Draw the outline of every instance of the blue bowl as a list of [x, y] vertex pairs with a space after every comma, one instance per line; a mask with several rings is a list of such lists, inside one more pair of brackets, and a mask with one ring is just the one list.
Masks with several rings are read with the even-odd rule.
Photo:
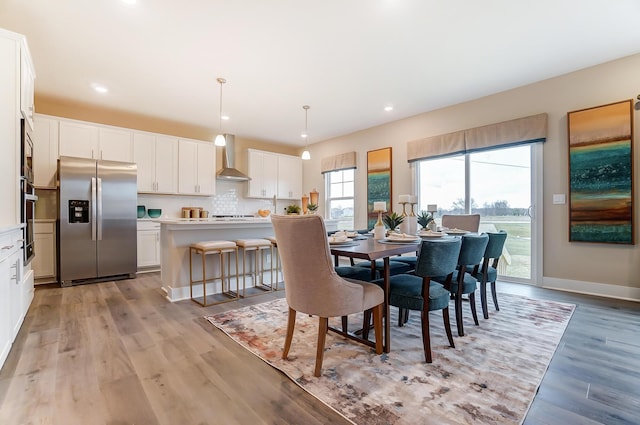
[[161, 216], [162, 210], [160, 209], [149, 209], [147, 212], [150, 218], [157, 218]]

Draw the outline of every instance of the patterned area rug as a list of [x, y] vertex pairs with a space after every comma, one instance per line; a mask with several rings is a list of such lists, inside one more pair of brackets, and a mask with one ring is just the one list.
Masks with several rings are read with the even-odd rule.
[[[322, 377], [313, 377], [318, 319], [298, 313], [289, 360], [281, 360], [286, 328], [287, 306], [285, 298], [207, 317], [210, 322], [269, 364], [283, 372], [303, 388], [356, 424], [518, 424], [522, 422], [550, 361], [574, 310], [574, 305], [533, 299], [507, 294], [500, 294], [500, 312], [491, 311], [489, 320], [480, 319], [480, 326], [474, 326], [467, 305], [463, 305], [465, 317], [465, 337], [457, 337], [452, 304], [450, 310], [456, 348], [450, 348], [443, 330], [441, 311], [431, 313], [431, 337], [434, 360], [432, 364], [424, 363], [420, 326], [420, 313], [411, 311], [409, 323], [401, 328], [396, 325], [397, 308], [392, 308], [391, 335], [391, 353], [377, 355], [368, 347], [345, 339], [332, 332], [328, 333]], [[361, 325], [361, 318], [350, 315], [350, 327]], [[340, 326], [338, 319], [331, 325]]]

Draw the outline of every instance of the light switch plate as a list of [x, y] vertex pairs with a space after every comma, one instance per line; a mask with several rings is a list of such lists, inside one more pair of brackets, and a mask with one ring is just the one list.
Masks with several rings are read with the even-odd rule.
[[566, 195], [564, 194], [553, 194], [553, 204], [565, 204], [566, 202]]

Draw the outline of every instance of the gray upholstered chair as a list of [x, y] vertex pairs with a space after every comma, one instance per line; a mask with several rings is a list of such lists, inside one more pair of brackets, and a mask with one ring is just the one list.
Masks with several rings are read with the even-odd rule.
[[314, 376], [320, 376], [329, 317], [344, 317], [350, 314], [373, 310], [375, 338], [375, 350], [377, 354], [382, 354], [382, 322], [384, 294], [381, 288], [371, 283], [341, 278], [336, 272], [333, 265], [323, 218], [317, 215], [299, 216], [286, 216], [272, 215], [272, 221], [278, 245], [285, 284], [285, 294], [289, 309], [286, 338], [282, 358], [286, 359], [291, 346], [297, 312], [303, 313], [319, 317], [319, 325]]
[[467, 270], [480, 284], [481, 303], [483, 312], [483, 318], [489, 319], [488, 311], [486, 287], [487, 283], [491, 283], [491, 289], [494, 306], [497, 311], [499, 311], [496, 289], [497, 271], [499, 261], [507, 238], [507, 234], [504, 230], [499, 232], [487, 233], [489, 238], [484, 254], [483, 258], [481, 263], [474, 266], [467, 266]]
[[446, 215], [442, 215], [441, 226], [444, 228], [465, 230], [471, 232], [478, 232], [480, 220], [480, 214], [464, 214], [448, 215], [444, 214]]
[[458, 260], [458, 266], [451, 279], [444, 275], [435, 277], [432, 279], [442, 284], [450, 291], [454, 298], [455, 304], [456, 323], [459, 336], [464, 336], [463, 318], [462, 309], [462, 295], [468, 294], [470, 307], [475, 324], [479, 325], [476, 309], [475, 296], [475, 291], [477, 288], [476, 279], [466, 272], [467, 266], [477, 264], [482, 260], [489, 237], [484, 233], [482, 234], [467, 234], [462, 237], [462, 243]]
[[449, 317], [449, 310], [450, 292], [441, 284], [430, 280], [434, 276], [446, 276], [450, 279], [457, 266], [461, 245], [461, 238], [452, 238], [448, 239], [428, 240], [423, 241], [416, 265], [415, 274], [403, 274], [391, 276], [390, 281], [389, 304], [399, 308], [398, 326], [402, 326], [408, 319], [408, 310], [416, 310], [421, 312], [422, 337], [426, 363], [432, 363], [432, 358], [429, 325], [429, 311], [442, 310], [444, 326], [451, 347], [455, 348], [451, 332]]

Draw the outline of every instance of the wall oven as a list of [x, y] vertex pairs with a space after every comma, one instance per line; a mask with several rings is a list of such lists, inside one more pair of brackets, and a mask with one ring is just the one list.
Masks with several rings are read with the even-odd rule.
[[34, 236], [35, 204], [38, 198], [36, 198], [33, 177], [33, 143], [29, 128], [24, 119], [21, 119], [21, 168], [20, 189], [22, 205], [21, 208], [21, 219], [23, 226], [24, 252], [24, 265], [28, 264], [33, 258], [35, 254], [34, 247]]

